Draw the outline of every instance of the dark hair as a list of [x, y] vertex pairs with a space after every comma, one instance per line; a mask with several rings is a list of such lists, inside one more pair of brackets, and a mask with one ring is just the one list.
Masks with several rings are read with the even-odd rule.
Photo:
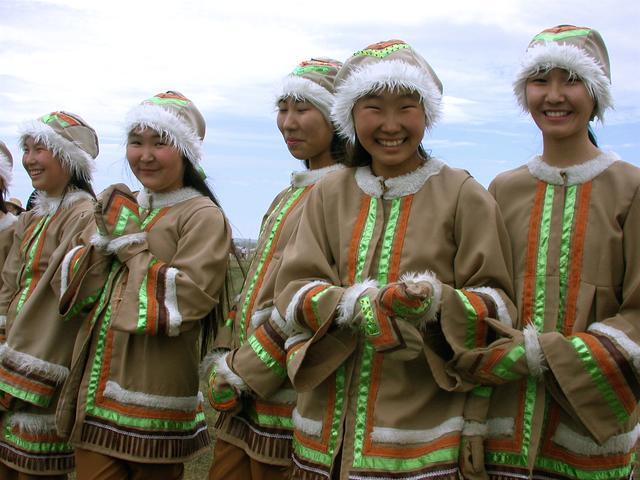
[[[372, 159], [371, 155], [362, 145], [357, 137], [354, 144], [349, 146], [347, 150], [347, 155], [345, 163], [348, 167], [370, 166], [372, 163]], [[430, 157], [429, 153], [424, 148], [421, 143], [418, 147], [418, 153], [421, 158], [425, 159], [429, 159]]]
[[8, 213], [4, 198], [8, 191], [7, 187], [4, 181], [2, 183], [2, 187], [0, 190], [0, 211], [4, 213]]
[[70, 190], [70, 187], [75, 187], [75, 189], [81, 190], [87, 192], [95, 201], [96, 195], [90, 182], [84, 177], [74, 172], [66, 188], [65, 193]]
[[[207, 354], [210, 343], [217, 333], [217, 329], [226, 319], [233, 306], [232, 296], [233, 292], [233, 285], [231, 275], [230, 260], [229, 258], [226, 271], [221, 300], [208, 315], [201, 320], [201, 339], [200, 352], [201, 360]], [[203, 195], [207, 197], [218, 207], [222, 210], [220, 203], [200, 173], [189, 160], [183, 157], [185, 167], [183, 181], [183, 186], [194, 188]], [[244, 281], [246, 274], [240, 261], [235, 243], [231, 239], [231, 253], [235, 258], [239, 266]]]
[[589, 123], [588, 126], [588, 137], [592, 144], [596, 147], [598, 147], [598, 144], [596, 135], [592, 127], [591, 123]]

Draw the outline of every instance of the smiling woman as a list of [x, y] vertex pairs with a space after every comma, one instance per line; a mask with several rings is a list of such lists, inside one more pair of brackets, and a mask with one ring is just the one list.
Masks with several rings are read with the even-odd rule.
[[640, 169], [622, 161], [615, 153], [601, 150], [588, 132], [589, 120], [602, 116], [612, 106], [609, 57], [602, 36], [593, 28], [562, 25], [543, 30], [531, 40], [513, 88], [522, 107], [529, 111], [543, 138], [543, 152], [524, 165], [499, 175], [488, 188], [496, 199], [507, 227], [514, 258], [514, 288], [519, 311], [517, 329], [493, 326], [500, 338], [489, 347], [462, 355], [459, 370], [484, 385], [495, 386], [486, 423], [475, 427], [486, 438], [474, 440], [477, 465], [484, 463], [488, 476], [496, 480], [534, 478], [623, 480], [633, 476], [636, 445], [640, 435], [638, 424], [640, 328], [638, 322], [640, 311]]
[[2, 416], [0, 432], [0, 478], [17, 478], [18, 473], [63, 480], [74, 467], [74, 452], [66, 438], [56, 432], [55, 415], [64, 382], [69, 376], [76, 335], [81, 325], [82, 317], [60, 315], [58, 308], [62, 268], [65, 255], [79, 234], [89, 225], [93, 215], [93, 193], [90, 183], [94, 160], [98, 153], [98, 139], [94, 130], [78, 115], [59, 111], [45, 115], [25, 126], [22, 133], [23, 163], [36, 189], [33, 209], [21, 214], [15, 225], [14, 241], [4, 266], [2, 289], [0, 293], [0, 324], [6, 331], [6, 341], [0, 345], [0, 404], [5, 412]]

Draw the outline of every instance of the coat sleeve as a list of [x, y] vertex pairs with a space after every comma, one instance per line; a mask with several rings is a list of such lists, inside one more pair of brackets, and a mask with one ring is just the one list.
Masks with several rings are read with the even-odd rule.
[[224, 284], [229, 261], [231, 241], [231, 230], [222, 212], [212, 205], [198, 209], [179, 227], [176, 252], [169, 261], [160, 260], [150, 249], [146, 239], [136, 242], [132, 249], [124, 248], [117, 250], [116, 255], [125, 266], [126, 281], [118, 283], [123, 288], [116, 288], [112, 295], [111, 304], [114, 309], [112, 324], [113, 329], [139, 334], [176, 336], [183, 330], [190, 329], [209, 313], [219, 301], [219, 296]]
[[[281, 327], [290, 333], [287, 343], [287, 371], [295, 388], [299, 390], [311, 388], [320, 383], [339, 367], [355, 348], [355, 334], [350, 329], [338, 327], [335, 322], [336, 318], [354, 314], [339, 310], [341, 302], [349, 289], [343, 286], [337, 272], [336, 260], [332, 252], [324, 219], [322, 189], [319, 185], [311, 191], [303, 209], [301, 218], [296, 231], [286, 248], [276, 280], [275, 303], [279, 318], [285, 319]], [[347, 341], [334, 341], [336, 336], [344, 337]], [[320, 348], [323, 352], [322, 359], [318, 356]], [[359, 286], [352, 286], [352, 291]]]
[[460, 189], [454, 224], [454, 237], [458, 247], [453, 261], [454, 283], [450, 284], [443, 282], [437, 322], [429, 325], [425, 332], [425, 354], [440, 387], [447, 390], [467, 390], [473, 387], [474, 380], [464, 381], [464, 374], [457, 369], [459, 358], [470, 350], [487, 345], [493, 337], [490, 325], [495, 322], [509, 329], [516, 317], [516, 308], [512, 301], [513, 293], [511, 248], [505, 225], [496, 202], [482, 186], [469, 176]]
[[2, 268], [2, 286], [0, 289], [0, 343], [5, 343], [6, 339], [6, 335], [9, 327], [7, 323], [7, 314], [10, 303], [18, 288], [18, 274], [21, 262], [20, 255], [20, 247], [24, 236], [26, 215], [21, 215], [15, 225], [12, 243], [6, 256], [4, 264]]
[[[240, 377], [254, 393], [263, 398], [267, 398], [273, 394], [280, 388], [287, 376], [285, 343], [291, 333], [277, 309], [273, 307], [270, 317], [266, 319], [255, 329], [246, 342], [232, 352], [227, 360], [232, 371]], [[280, 269], [282, 256], [272, 268]]]
[[57, 283], [55, 290], [60, 292], [59, 313], [66, 319], [70, 319], [84, 311], [89, 311], [99, 298], [108, 276], [112, 263], [112, 257], [103, 250], [96, 232], [96, 224], [91, 218], [70, 244], [69, 248], [56, 272], [54, 279]]
[[640, 318], [640, 233], [640, 189], [637, 189], [623, 227], [623, 248], [626, 268], [623, 279], [620, 308], [616, 314], [608, 318], [603, 318], [589, 326], [587, 331], [565, 336], [558, 332], [539, 333], [538, 339], [541, 351], [548, 368], [546, 375], [552, 375], [575, 414], [598, 442], [602, 443], [614, 435], [624, 432], [628, 422], [636, 410], [640, 395], [640, 326], [638, 322]]

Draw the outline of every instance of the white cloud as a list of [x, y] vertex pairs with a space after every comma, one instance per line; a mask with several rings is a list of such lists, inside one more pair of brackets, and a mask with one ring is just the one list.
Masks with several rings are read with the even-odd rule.
[[[529, 119], [520, 113], [512, 97], [511, 80], [529, 40], [539, 30], [562, 22], [595, 27], [602, 33], [610, 51], [616, 111], [608, 113], [606, 126], [629, 127], [630, 137], [640, 137], [640, 91], [637, 43], [630, 33], [640, 21], [640, 11], [633, 1], [609, 0], [589, 4], [575, 0], [521, 0], [424, 2], [419, 0], [401, 2], [325, 0], [311, 9], [293, 0], [239, 1], [101, 0], [3, 0], [0, 4], [0, 110], [0, 137], [11, 145], [14, 156], [18, 155], [15, 142], [19, 124], [51, 110], [64, 109], [81, 114], [99, 133], [103, 144], [98, 175], [101, 182], [119, 176], [123, 157], [120, 126], [127, 110], [147, 97], [168, 89], [177, 89], [192, 98], [208, 119], [207, 150], [235, 150], [238, 155], [212, 158], [211, 167], [258, 158], [263, 162], [288, 155], [274, 126], [273, 95], [275, 85], [299, 60], [317, 54], [342, 59], [370, 43], [389, 38], [404, 38], [429, 60], [444, 84], [444, 118], [438, 128], [447, 128], [447, 141], [433, 147], [477, 150], [480, 140], [464, 138], [464, 128], [473, 127], [476, 133], [484, 129], [483, 142], [502, 150], [506, 144], [529, 147], [530, 137], [520, 133]], [[239, 169], [228, 180], [236, 185], [254, 182], [257, 186], [263, 178], [247, 179], [247, 168]], [[28, 181], [18, 173], [14, 185], [22, 191], [29, 191]], [[621, 147], [637, 158], [640, 146]], [[231, 188], [228, 202], [243, 201]], [[277, 173], [268, 182], [278, 182], [287, 176]], [[635, 142], [615, 141], [616, 146]]]

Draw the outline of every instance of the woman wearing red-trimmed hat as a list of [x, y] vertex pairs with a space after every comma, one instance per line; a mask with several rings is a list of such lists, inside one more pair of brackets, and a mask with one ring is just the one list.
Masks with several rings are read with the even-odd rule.
[[[45, 478], [50, 479], [64, 479], [74, 466], [74, 451], [64, 436], [56, 432], [55, 413], [64, 381], [68, 378], [76, 335], [82, 319], [58, 314], [58, 303], [60, 278], [58, 270], [68, 249], [92, 218], [94, 194], [90, 182], [94, 161], [98, 154], [98, 138], [94, 131], [80, 116], [58, 110], [24, 126], [21, 137], [23, 152], [22, 163], [36, 189], [32, 209], [20, 215], [16, 223], [13, 243], [4, 265], [0, 295], [0, 322], [7, 338], [0, 344], [0, 402], [4, 410], [0, 427], [0, 478], [13, 479]], [[0, 173], [4, 174], [6, 166], [0, 163]]]
[[479, 465], [484, 463], [488, 477], [498, 479], [545, 478], [614, 480], [632, 478], [635, 446], [640, 434], [637, 405], [640, 398], [640, 187], [640, 170], [599, 147], [588, 123], [612, 107], [609, 58], [601, 35], [591, 28], [562, 25], [542, 31], [530, 43], [513, 87], [517, 98], [541, 131], [544, 150], [523, 166], [499, 175], [490, 187], [507, 224], [514, 256], [514, 286], [520, 316], [517, 330], [495, 325], [502, 338], [488, 348], [464, 355], [458, 364], [460, 371], [485, 384], [498, 385], [492, 396], [487, 422], [476, 427], [477, 437], [470, 439]]
[[336, 133], [329, 114], [334, 100], [334, 80], [341, 66], [340, 62], [326, 58], [314, 58], [302, 62], [284, 79], [276, 96], [277, 115], [276, 123], [292, 156], [304, 162], [307, 170], [292, 173], [290, 185], [278, 195], [265, 215], [248, 278], [237, 303], [230, 352], [217, 352], [210, 375], [210, 402], [220, 413], [215, 427], [217, 440], [214, 449], [214, 459], [209, 478], [213, 480], [287, 479], [291, 470], [292, 434], [292, 415], [297, 396], [286, 376], [285, 345], [290, 333], [274, 306], [275, 280], [285, 248], [295, 231], [306, 199], [318, 181], [343, 168], [344, 142]]

